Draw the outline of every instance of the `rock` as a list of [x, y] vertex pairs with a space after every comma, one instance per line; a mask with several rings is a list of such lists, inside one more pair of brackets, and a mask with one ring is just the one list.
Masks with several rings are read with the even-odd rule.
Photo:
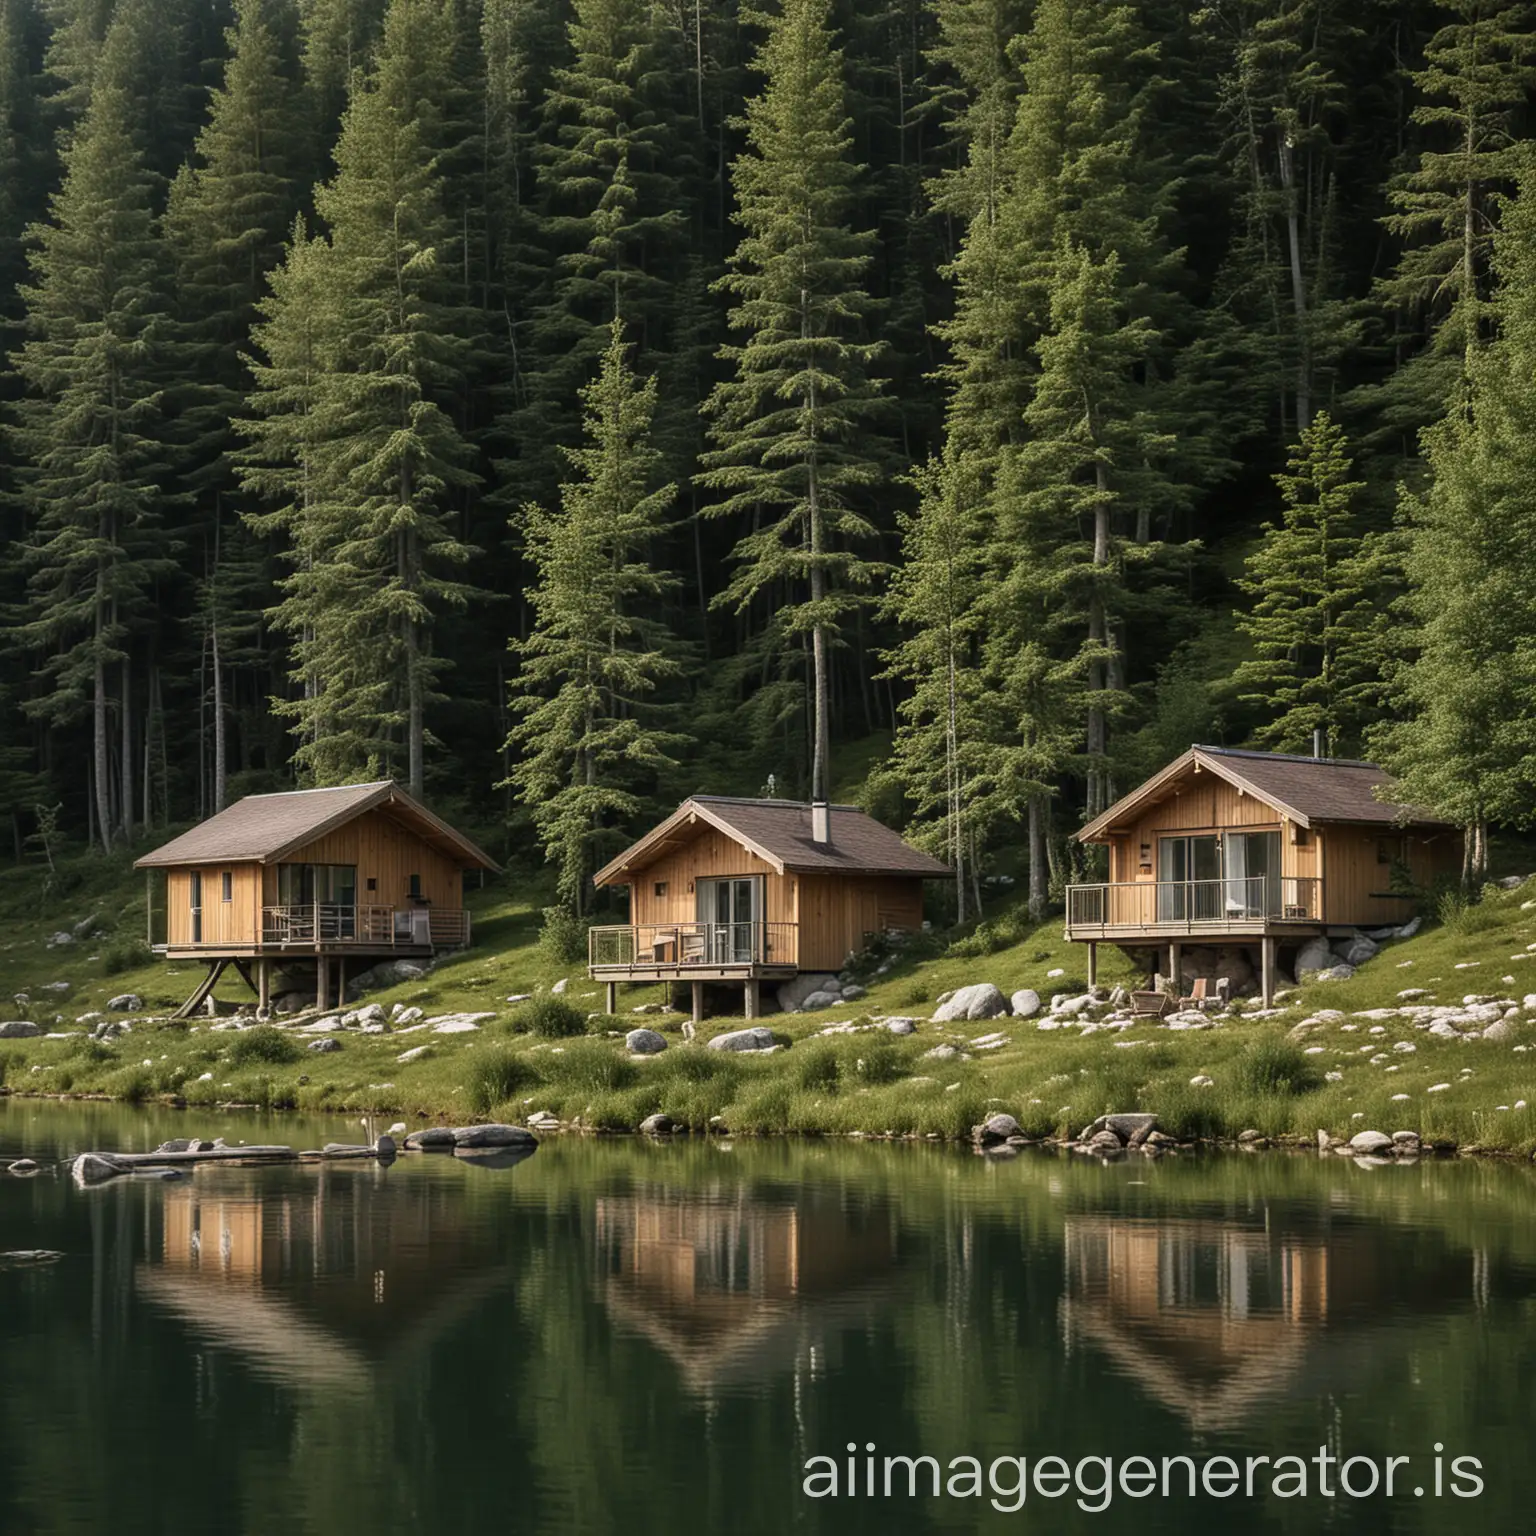
[[313, 1039], [307, 1043], [307, 1050], [318, 1053], [329, 1053], [338, 1051], [342, 1049], [341, 1042], [333, 1037], [326, 1036]]
[[1410, 1130], [1400, 1130], [1392, 1133], [1391, 1139], [1393, 1143], [1399, 1150], [1408, 1151], [1419, 1151], [1421, 1144], [1421, 1139], [1418, 1132]]
[[124, 993], [111, 998], [106, 1005], [109, 1010], [123, 1012], [132, 1012], [141, 1011], [145, 1005], [141, 996], [133, 993]]
[[670, 1134], [675, 1128], [675, 1122], [666, 1114], [659, 1112], [646, 1116], [637, 1129], [643, 1134], [656, 1136]]
[[1166, 1148], [1177, 1144], [1177, 1138], [1159, 1130], [1152, 1130], [1145, 1139], [1145, 1145], [1156, 1148]]
[[1103, 1117], [1105, 1127], [1114, 1131], [1128, 1141], [1134, 1141], [1139, 1137], [1143, 1142], [1157, 1126], [1156, 1114], [1143, 1112], [1111, 1113]]
[[427, 1021], [434, 1033], [451, 1034], [477, 1031], [483, 1021], [493, 1018], [494, 1014], [487, 1012], [458, 1013], [435, 1016]]
[[1190, 1079], [1190, 1086], [1201, 1087], [1210, 1086], [1214, 1086], [1214, 1081], [1208, 1074], [1198, 1074]]
[[1499, 1041], [1513, 1038], [1514, 1031], [1509, 1023], [1501, 1019], [1486, 1025], [1482, 1031], [1482, 1039]]
[[353, 1018], [355, 1023], [360, 1026], [371, 1024], [387, 1024], [389, 1021], [382, 1004], [374, 1003], [363, 1007], [355, 1011]]
[[1316, 1143], [1319, 1150], [1328, 1150], [1331, 1145], [1332, 1140], [1328, 1132], [1322, 1129], [1318, 1129], [1316, 1133]]
[[646, 1028], [637, 1028], [628, 1032], [625, 1037], [626, 1050], [634, 1054], [647, 1055], [656, 1054], [667, 1049], [667, 1041], [659, 1032]]
[[1267, 1141], [1262, 1132], [1255, 1129], [1246, 1129], [1239, 1133], [1237, 1140], [1239, 1144], [1249, 1145]]
[[485, 1124], [452, 1130], [454, 1147], [500, 1147], [536, 1145], [536, 1140], [526, 1128], [503, 1124]]
[[936, 1010], [933, 1016], [935, 1022], [990, 1019], [1009, 1012], [1009, 1004], [997, 987], [990, 983], [980, 983], [960, 988], [954, 992], [953, 996]]
[[397, 1056], [397, 1062], [401, 1064], [408, 1064], [430, 1056], [433, 1048], [429, 1045], [423, 1045], [406, 1050]]
[[378, 1137], [374, 1145], [374, 1149], [378, 1156], [392, 1158], [397, 1154], [397, 1145], [392, 1135], [385, 1133]]
[[945, 1043], [934, 1047], [924, 1053], [922, 1059], [929, 1060], [950, 1060], [958, 1058], [963, 1058], [964, 1054], [955, 1045]]
[[1376, 1130], [1365, 1130], [1354, 1135], [1349, 1142], [1350, 1149], [1355, 1153], [1378, 1154], [1391, 1151], [1393, 1147], [1393, 1138]]
[[424, 1018], [424, 1010], [419, 1007], [412, 1006], [403, 1008], [393, 1021], [396, 1027], [401, 1028], [415, 1024]]
[[566, 991], [569, 983], [568, 978], [561, 978], [552, 985], [550, 990], [552, 995], [558, 996], [563, 995]]
[[13, 1175], [20, 1177], [30, 1176], [40, 1171], [40, 1164], [29, 1158], [19, 1158], [9, 1164], [9, 1172]]
[[1064, 968], [1053, 968], [1047, 972], [1047, 979], [1058, 979], [1066, 974]]
[[778, 987], [775, 995], [781, 1010], [785, 1012], [801, 1012], [806, 999], [817, 993], [827, 994], [829, 987], [837, 985], [837, 977], [826, 973], [804, 973]]
[[76, 1157], [71, 1165], [72, 1176], [77, 1184], [83, 1187], [104, 1182], [130, 1171], [132, 1165], [111, 1154], [83, 1153]]
[[1344, 964], [1356, 967], [1375, 957], [1379, 953], [1380, 945], [1364, 935], [1357, 933], [1353, 938], [1334, 946], [1334, 952]]
[[560, 1129], [561, 1123], [559, 1117], [548, 1111], [538, 1111], [528, 1117], [529, 1126], [542, 1130], [551, 1131]]
[[1299, 980], [1307, 972], [1314, 972], [1329, 967], [1334, 961], [1331, 947], [1325, 938], [1319, 936], [1310, 939], [1300, 947], [1296, 961], [1296, 972]]
[[1416, 916], [1408, 922], [1397, 929], [1396, 937], [1400, 939], [1407, 939], [1413, 937], [1419, 930], [1423, 921], [1422, 916]]
[[189, 1138], [176, 1138], [162, 1142], [155, 1150], [158, 1153], [182, 1153], [195, 1149], [195, 1142]]
[[1117, 1153], [1123, 1150], [1124, 1145], [1120, 1137], [1112, 1130], [1106, 1129], [1098, 1132], [1087, 1142], [1087, 1146], [1093, 1151], [1101, 1153]]
[[764, 1026], [755, 1026], [714, 1036], [706, 1043], [710, 1050], [737, 1052], [748, 1052], [773, 1049], [775, 1043], [770, 1029]]
[[0, 1039], [21, 1039], [36, 1038], [45, 1033], [40, 1026], [30, 1021], [0, 1021]]
[[374, 1147], [364, 1144], [327, 1143], [321, 1150], [321, 1155], [326, 1158], [357, 1158], [374, 1155]]
[[892, 1016], [881, 1021], [882, 1027], [893, 1035], [906, 1036], [912, 1035], [916, 1029], [916, 1020], [910, 1017], [900, 1016]]
[[1427, 989], [1421, 988], [1410, 988], [1399, 991], [1397, 996], [1400, 1001], [1414, 1001], [1425, 998], [1431, 995]]
[[817, 1011], [835, 1006], [841, 1001], [840, 995], [824, 990], [819, 990], [806, 996], [802, 1002], [798, 1011], [806, 1012]]
[[844, 986], [841, 996], [843, 1002], [851, 1002], [862, 998], [867, 995], [867, 989], [857, 984], [849, 984]]
[[1356, 967], [1346, 963], [1341, 963], [1318, 971], [1312, 976], [1315, 981], [1346, 980], [1353, 976]]
[[52, 949], [66, 947], [72, 945], [76, 942], [74, 934], [64, 931], [55, 931], [45, 942], [45, 947]]
[[998, 1113], [990, 1116], [981, 1124], [972, 1128], [972, 1140], [982, 1145], [1003, 1141], [1021, 1134], [1019, 1125], [1012, 1115], [1005, 1113]]
[[406, 1137], [404, 1144], [407, 1150], [451, 1150], [455, 1145], [455, 1131], [448, 1127], [433, 1127], [409, 1133]]
[[1058, 1003], [1054, 998], [1051, 1007], [1052, 1014], [1061, 1017], [1074, 1017], [1081, 1014], [1094, 1005], [1095, 1000], [1089, 993], [1078, 996], [1064, 998]]
[[1132, 1003], [1131, 995], [1126, 989], [1120, 986], [1116, 986], [1111, 991], [1109, 1001], [1112, 1008], [1119, 1009], [1129, 1008]]

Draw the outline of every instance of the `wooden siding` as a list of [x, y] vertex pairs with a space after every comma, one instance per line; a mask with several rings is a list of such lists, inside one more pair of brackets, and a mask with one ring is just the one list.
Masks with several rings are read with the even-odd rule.
[[[773, 922], [794, 922], [793, 895], [786, 878], [777, 874], [770, 865], [715, 828], [706, 828], [694, 841], [630, 876], [630, 922], [640, 924], [697, 921], [697, 891], [689, 888], [699, 879], [761, 876], [765, 881], [766, 907], [762, 920]], [[667, 887], [662, 895], [655, 894], [658, 883]]]
[[1322, 842], [1326, 921], [1371, 926], [1408, 918], [1417, 910], [1415, 900], [1391, 895], [1392, 863], [1403, 854], [1413, 884], [1421, 889], [1429, 886], [1438, 876], [1459, 874], [1461, 862], [1461, 841], [1458, 833], [1447, 831], [1437, 834], [1345, 826], [1329, 826], [1314, 833]]
[[804, 971], [838, 971], [852, 952], [862, 947], [867, 936], [889, 928], [920, 929], [922, 921], [922, 880], [913, 878], [863, 877], [817, 874], [805, 874], [798, 877], [799, 966]]
[[[252, 864], [202, 866], [202, 941], [204, 945], [227, 943], [249, 944], [260, 929], [260, 868]], [[166, 882], [166, 938], [171, 945], [192, 943], [191, 892], [191, 869], [169, 869]], [[223, 873], [231, 875], [231, 901], [222, 900]]]
[[[421, 894], [437, 907], [460, 909], [463, 905], [463, 874], [458, 862], [437, 851], [406, 828], [378, 811], [372, 811], [284, 857], [282, 864], [354, 865], [357, 872], [357, 902], [361, 904], [408, 908], [409, 876], [420, 875]], [[267, 904], [277, 904], [277, 865], [268, 866]], [[377, 881], [376, 890], [367, 889], [368, 877]]]

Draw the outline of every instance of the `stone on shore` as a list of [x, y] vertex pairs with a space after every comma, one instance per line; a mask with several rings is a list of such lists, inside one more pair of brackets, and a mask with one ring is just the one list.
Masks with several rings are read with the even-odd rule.
[[1332, 948], [1324, 937], [1319, 936], [1310, 939], [1300, 947], [1296, 961], [1296, 972], [1298, 979], [1304, 979], [1305, 973], [1319, 971], [1334, 964]]
[[452, 1135], [454, 1147], [507, 1147], [536, 1145], [536, 1138], [524, 1127], [493, 1123], [453, 1129]]
[[409, 1133], [406, 1137], [404, 1144], [407, 1150], [451, 1150], [455, 1144], [455, 1130], [449, 1127], [432, 1127]]
[[972, 1128], [972, 1138], [977, 1144], [986, 1145], [1006, 1141], [1010, 1138], [1021, 1134], [1020, 1128], [1014, 1116], [1006, 1113], [997, 1113], [990, 1116], [982, 1123]]
[[640, 1124], [638, 1128], [641, 1134], [656, 1136], [670, 1134], [676, 1129], [675, 1122], [666, 1114], [658, 1112], [646, 1117]]
[[1381, 1132], [1373, 1130], [1364, 1130], [1351, 1137], [1349, 1145], [1353, 1152], [1365, 1154], [1378, 1154], [1393, 1151], [1393, 1138]]

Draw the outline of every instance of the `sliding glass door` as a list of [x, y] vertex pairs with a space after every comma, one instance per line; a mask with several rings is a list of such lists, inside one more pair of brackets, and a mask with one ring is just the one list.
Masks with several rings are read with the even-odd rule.
[[699, 922], [704, 925], [707, 962], [716, 964], [749, 963], [755, 958], [758, 925], [762, 920], [762, 883], [759, 877], [733, 877], [697, 881], [697, 908]]
[[1214, 920], [1220, 913], [1220, 846], [1218, 836], [1211, 835], [1163, 837], [1159, 844], [1158, 922]]

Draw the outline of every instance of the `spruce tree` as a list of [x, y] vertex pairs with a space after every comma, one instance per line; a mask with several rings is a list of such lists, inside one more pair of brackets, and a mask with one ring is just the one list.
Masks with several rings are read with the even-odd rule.
[[354, 75], [367, 72], [383, 22], [388, 0], [299, 0], [304, 78], [308, 90], [317, 157], [330, 149], [346, 106]]
[[1443, 0], [1436, 8], [1450, 17], [1426, 44], [1423, 67], [1412, 76], [1421, 98], [1411, 117], [1425, 137], [1415, 166], [1398, 178], [1390, 193], [1394, 211], [1384, 222], [1405, 244], [1394, 273], [1380, 287], [1380, 297], [1398, 320], [1396, 350], [1408, 360], [1382, 388], [1376, 402], [1384, 425], [1413, 453], [1415, 434], [1452, 406], [1473, 354], [1485, 336], [1490, 259], [1500, 197], [1512, 188], [1519, 168], [1526, 102], [1536, 80], [1536, 9], [1524, 0]]
[[129, 0], [103, 45], [87, 108], [66, 150], [64, 180], [51, 202], [48, 222], [30, 230], [32, 282], [25, 290], [27, 338], [12, 360], [25, 386], [13, 438], [31, 531], [22, 553], [32, 605], [16, 636], [37, 658], [42, 688], [27, 704], [30, 712], [55, 727], [90, 718], [91, 775], [97, 831], [104, 848], [134, 831], [136, 749], [130, 655], [134, 627], [148, 617], [152, 582], [173, 566], [158, 522], [163, 472], [155, 357], [165, 335], [166, 277], [152, 209], [154, 186], [133, 138], [139, 105], [127, 87], [152, 17], [147, 0]]
[[1495, 244], [1496, 286], [1490, 307], [1498, 338], [1471, 356], [1466, 402], [1424, 435], [1428, 484], [1421, 494], [1403, 494], [1408, 530], [1408, 608], [1417, 625], [1410, 637], [1418, 656], [1398, 674], [1397, 719], [1380, 726], [1377, 744], [1384, 763], [1397, 775], [1401, 800], [1428, 806], [1466, 831], [1466, 881], [1475, 888], [1486, 875], [1488, 826], [1529, 827], [1536, 807], [1536, 499], [1536, 400], [1528, 385], [1536, 366], [1536, 171], [1527, 171]]
[[1274, 477], [1283, 497], [1283, 521], [1266, 525], [1237, 585], [1252, 601], [1237, 623], [1254, 645], [1255, 655], [1240, 665], [1233, 678], [1244, 700], [1261, 705], [1267, 718], [1255, 735], [1260, 744], [1284, 751], [1310, 751], [1314, 731], [1322, 731], [1330, 756], [1360, 745], [1364, 728], [1379, 716], [1381, 638], [1378, 632], [1386, 602], [1385, 575], [1375, 544], [1357, 532], [1355, 506], [1365, 483], [1351, 478], [1351, 461], [1345, 433], [1321, 410], [1293, 449], [1289, 472]]
[[869, 372], [878, 349], [861, 337], [871, 306], [864, 285], [873, 238], [846, 223], [858, 176], [827, 0], [784, 0], [781, 9], [762, 20], [769, 30], [755, 62], [765, 87], [746, 107], [747, 148], [731, 171], [743, 236], [720, 287], [736, 299], [728, 323], [741, 340], [722, 349], [733, 376], [717, 385], [707, 402], [713, 444], [702, 483], [724, 495], [709, 511], [751, 525], [735, 548], [736, 571], [716, 602], [744, 611], [761, 598], [776, 609], [766, 626], [770, 644], [783, 653], [807, 637], [811, 647], [812, 797], [827, 796], [830, 655], [873, 572], [859, 548], [874, 532], [859, 502], [881, 478], [881, 454], [871, 435], [880, 393]]
[[527, 594], [535, 622], [528, 638], [510, 643], [520, 665], [512, 686], [512, 706], [518, 718], [507, 745], [521, 756], [512, 777], [530, 807], [546, 855], [556, 868], [559, 906], [577, 917], [585, 911], [590, 874], [628, 839], [638, 815], [654, 798], [659, 779], [676, 767], [674, 754], [685, 739], [660, 725], [662, 694], [682, 671], [676, 646], [657, 610], [678, 583], [657, 565], [655, 554], [676, 490], [659, 482], [659, 455], [649, 440], [658, 391], [654, 378], [638, 379], [631, 370], [623, 324], [615, 320], [597, 378], [581, 393], [585, 410], [584, 444], [567, 452], [571, 473], [562, 488], [558, 508], [525, 507], [520, 523], [535, 581]]

